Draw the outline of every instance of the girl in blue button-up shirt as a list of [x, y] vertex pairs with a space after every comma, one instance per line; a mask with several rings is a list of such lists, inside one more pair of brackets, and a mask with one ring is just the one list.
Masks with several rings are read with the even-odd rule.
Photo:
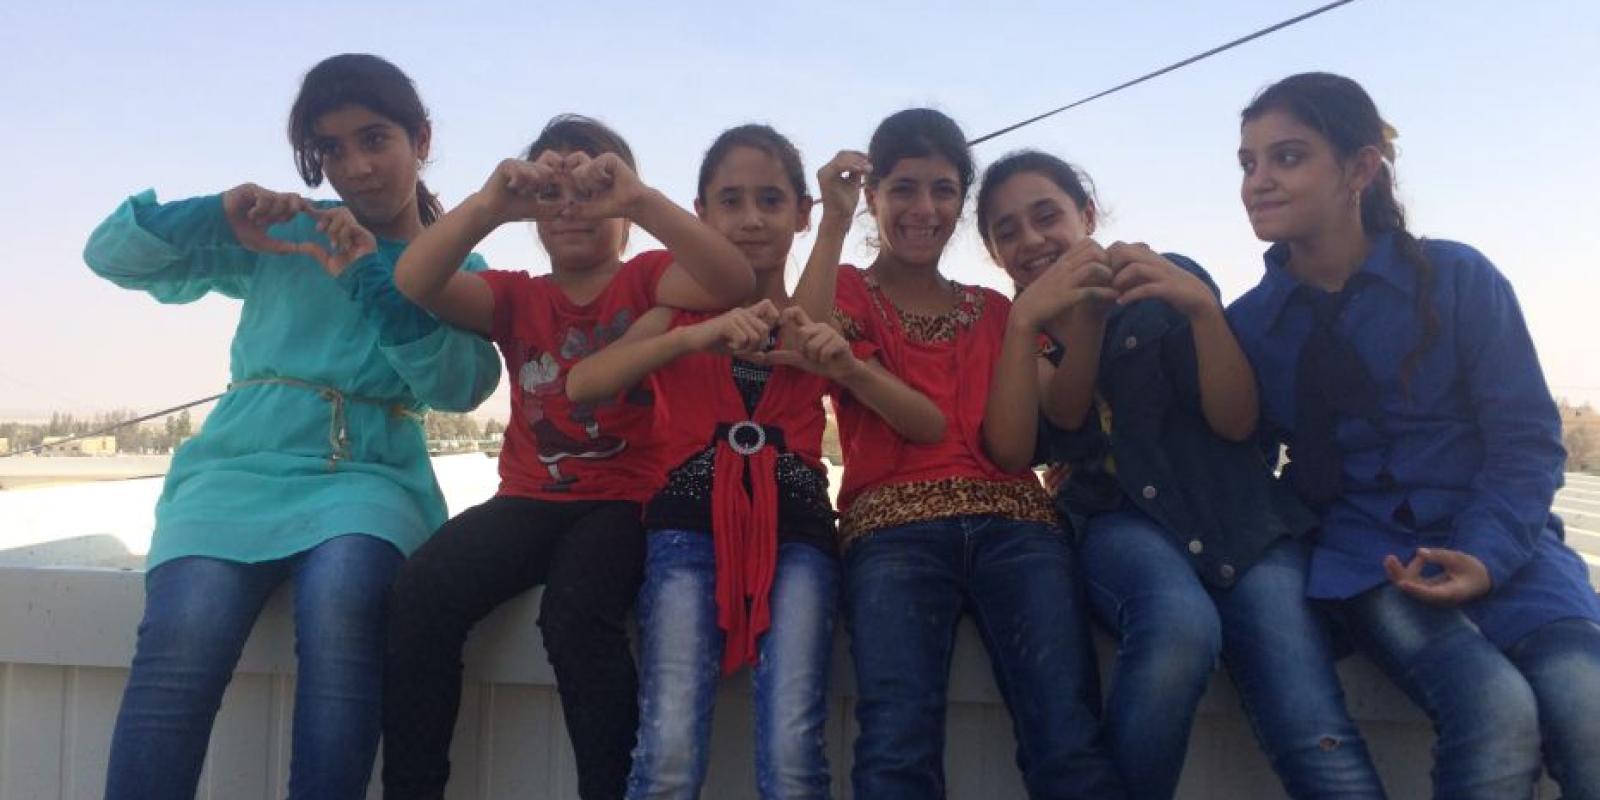
[[1303, 73], [1268, 87], [1244, 112], [1239, 157], [1243, 172], [1242, 198], [1257, 237], [1272, 242], [1261, 283], [1233, 304], [1228, 314], [1260, 380], [1263, 423], [1271, 443], [1289, 446], [1285, 479], [1322, 514], [1322, 530], [1312, 557], [1308, 594], [1327, 602], [1350, 638], [1431, 716], [1439, 731], [1434, 772], [1435, 792], [1447, 797], [1528, 797], [1540, 771], [1540, 751], [1567, 798], [1600, 798], [1600, 608], [1581, 560], [1562, 543], [1562, 521], [1550, 512], [1564, 463], [1558, 415], [1510, 284], [1482, 254], [1460, 243], [1413, 238], [1393, 191], [1393, 135], [1360, 85], [1340, 76]]

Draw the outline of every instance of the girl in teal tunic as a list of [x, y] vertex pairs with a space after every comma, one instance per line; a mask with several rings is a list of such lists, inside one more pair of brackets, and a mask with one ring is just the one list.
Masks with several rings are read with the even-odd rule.
[[[419, 416], [426, 407], [465, 412], [486, 398], [499, 380], [498, 357], [486, 339], [438, 323], [394, 291], [391, 267], [408, 242], [439, 214], [439, 205], [417, 176], [431, 143], [428, 117], [409, 79], [390, 63], [366, 54], [328, 58], [308, 73], [291, 113], [289, 132], [300, 172], [311, 187], [327, 178], [344, 203], [319, 203], [245, 184], [219, 195], [158, 205], [151, 191], [126, 200], [91, 236], [84, 257], [96, 274], [167, 303], [186, 303], [213, 291], [245, 301], [231, 348], [230, 387], [197, 436], [178, 449], [159, 501], [147, 568], [145, 613], [111, 748], [107, 798], [193, 798], [215, 714], [244, 642], [263, 604], [281, 582], [293, 581], [298, 664], [289, 794], [292, 799], [364, 797], [380, 730], [381, 635], [386, 591], [399, 565], [447, 516], [429, 463]], [[474, 255], [464, 268], [483, 268]]]

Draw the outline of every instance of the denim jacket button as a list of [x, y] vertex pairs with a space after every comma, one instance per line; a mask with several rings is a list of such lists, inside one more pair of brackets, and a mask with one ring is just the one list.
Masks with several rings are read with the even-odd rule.
[[1142, 496], [1148, 500], [1154, 499], [1158, 494], [1158, 490], [1153, 485], [1148, 485], [1142, 488]]
[[1203, 544], [1200, 540], [1196, 539], [1190, 541], [1187, 546], [1188, 551], [1192, 554], [1197, 555], [1201, 554], [1205, 548]]
[[1229, 564], [1223, 564], [1219, 569], [1219, 575], [1223, 581], [1232, 581], [1235, 575], [1235, 570], [1233, 566]]
[[1137, 347], [1138, 341], [1137, 337], [1130, 335], [1123, 341], [1124, 348], [1130, 350]]

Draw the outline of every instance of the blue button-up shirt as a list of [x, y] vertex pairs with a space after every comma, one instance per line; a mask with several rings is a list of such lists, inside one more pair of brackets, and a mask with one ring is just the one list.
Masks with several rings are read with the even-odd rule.
[[[1600, 606], [1581, 559], [1563, 544], [1562, 522], [1550, 510], [1565, 465], [1559, 418], [1511, 285], [1486, 257], [1466, 245], [1436, 239], [1421, 242], [1436, 275], [1428, 294], [1439, 323], [1439, 336], [1404, 377], [1402, 364], [1422, 338], [1417, 269], [1402, 257], [1391, 235], [1377, 237], [1361, 269], [1370, 279], [1357, 283], [1336, 328], [1361, 357], [1377, 386], [1379, 409], [1376, 419], [1340, 418], [1333, 435], [1343, 453], [1341, 494], [1326, 510], [1310, 568], [1308, 594], [1320, 598], [1348, 598], [1385, 582], [1383, 558], [1390, 553], [1408, 561], [1418, 546], [1458, 549], [1481, 559], [1493, 579], [1493, 592], [1465, 608], [1488, 637], [1505, 647], [1547, 622], [1576, 616], [1600, 621]], [[1296, 417], [1296, 365], [1312, 324], [1312, 310], [1286, 267], [1288, 248], [1280, 244], [1267, 251], [1263, 281], [1231, 305], [1227, 315], [1261, 382], [1262, 430], [1273, 443], [1287, 443], [1292, 460]]]

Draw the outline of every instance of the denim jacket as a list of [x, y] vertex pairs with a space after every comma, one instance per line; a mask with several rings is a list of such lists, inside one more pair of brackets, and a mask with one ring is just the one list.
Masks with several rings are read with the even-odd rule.
[[[1255, 442], [1232, 443], [1214, 434], [1202, 413], [1195, 343], [1187, 318], [1163, 301], [1146, 300], [1113, 310], [1106, 323], [1097, 380], [1097, 393], [1110, 408], [1111, 432], [1105, 432], [1098, 414], [1090, 413], [1081, 429], [1066, 431], [1041, 418], [1038, 461], [1069, 465], [1071, 474], [1058, 491], [1057, 505], [1067, 525], [1081, 535], [1087, 517], [1133, 507], [1159, 522], [1208, 584], [1231, 587], [1279, 537], [1304, 535], [1316, 526], [1316, 517], [1274, 478], [1265, 455]], [[1168, 253], [1165, 257], [1204, 280], [1215, 295], [1217, 288], [1203, 268], [1183, 256]], [[1050, 357], [1059, 364], [1061, 342]]]

